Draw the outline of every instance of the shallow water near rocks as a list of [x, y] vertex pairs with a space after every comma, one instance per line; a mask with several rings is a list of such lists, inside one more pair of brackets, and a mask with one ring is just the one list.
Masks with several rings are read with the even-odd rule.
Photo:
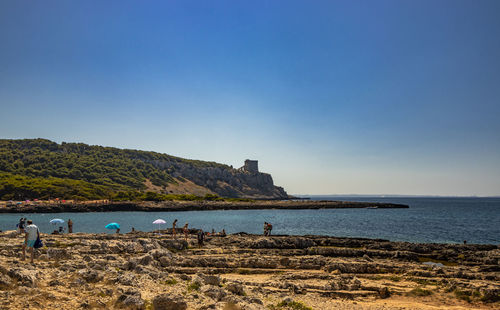
[[[103, 227], [110, 222], [118, 222], [121, 226], [121, 232], [126, 233], [133, 227], [137, 230], [147, 231], [169, 228], [174, 219], [178, 219], [178, 228], [189, 222], [190, 227], [201, 228], [207, 231], [225, 229], [227, 233], [245, 232], [252, 233], [262, 233], [264, 221], [272, 222], [274, 234], [306, 235], [308, 234], [347, 237], [379, 238], [396, 241], [451, 243], [461, 243], [465, 239], [469, 243], [496, 244], [500, 243], [500, 198], [421, 198], [393, 197], [362, 197], [316, 196], [312, 199], [401, 203], [409, 205], [410, 209], [331, 209], [309, 210], [237, 210], [215, 211], [161, 212], [115, 212], [81, 213], [29, 214], [0, 214], [0, 230], [13, 230], [20, 217], [31, 218], [45, 234], [57, 228], [49, 223], [52, 218], [72, 219], [74, 232], [100, 233], [104, 232], [113, 233], [115, 230], [108, 230]], [[159, 226], [151, 223], [158, 218], [166, 220], [168, 224]]]

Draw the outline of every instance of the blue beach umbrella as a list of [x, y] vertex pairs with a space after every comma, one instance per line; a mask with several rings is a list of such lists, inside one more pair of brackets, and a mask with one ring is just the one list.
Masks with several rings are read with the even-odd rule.
[[105, 228], [108, 229], [119, 229], [120, 227], [121, 226], [117, 223], [110, 223], [106, 225]]
[[55, 225], [56, 224], [61, 224], [65, 222], [64, 220], [56, 218], [57, 219], [54, 219], [50, 220], [50, 223]]

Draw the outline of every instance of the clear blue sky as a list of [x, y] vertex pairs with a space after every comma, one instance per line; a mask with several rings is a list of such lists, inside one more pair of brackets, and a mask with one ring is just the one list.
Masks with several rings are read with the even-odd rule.
[[500, 195], [500, 0], [383, 1], [97, 1], [0, 1], [0, 138], [47, 138], [58, 142], [65, 141], [156, 151], [183, 157], [221, 162], [239, 167], [246, 158], [258, 159], [261, 170], [272, 174], [276, 184], [295, 194], [383, 194]]

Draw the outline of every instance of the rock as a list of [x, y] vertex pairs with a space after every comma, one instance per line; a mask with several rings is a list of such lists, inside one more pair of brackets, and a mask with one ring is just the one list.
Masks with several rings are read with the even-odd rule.
[[0, 275], [0, 290], [10, 287], [11, 283], [11, 279], [7, 275], [1, 274]]
[[209, 303], [211, 304], [206, 304], [199, 307], [197, 310], [205, 310], [216, 309], [217, 305], [213, 303]]
[[85, 280], [81, 278], [79, 278], [75, 279], [75, 280], [71, 282], [71, 286], [77, 287], [82, 286], [86, 284]]
[[53, 280], [52, 279], [49, 283], [49, 286], [59, 286], [63, 284], [62, 282], [57, 279]]
[[373, 262], [373, 259], [371, 258], [366, 254], [364, 254], [363, 257], [363, 259], [367, 260], [365, 261]]
[[83, 258], [84, 261], [88, 262], [92, 262], [93, 260], [93, 258], [91, 256], [87, 255], [86, 254]]
[[127, 273], [121, 274], [113, 281], [116, 283], [118, 283], [127, 286], [134, 286], [137, 282], [136, 276], [135, 275], [128, 272]]
[[191, 281], [191, 276], [184, 274], [180, 274], [179, 277], [181, 280], [187, 281]]
[[352, 278], [348, 276], [342, 276], [337, 279], [338, 280], [331, 281], [329, 285], [331, 290], [346, 290], [351, 291], [360, 289], [361, 285], [361, 283], [356, 277]]
[[500, 301], [500, 288], [498, 287], [488, 287], [486, 288], [482, 288], [480, 289], [481, 299], [482, 301], [491, 303], [492, 302], [496, 302]]
[[95, 283], [100, 281], [103, 279], [103, 275], [98, 272], [94, 270], [87, 269], [85, 270], [80, 270], [78, 273], [86, 282], [91, 283]]
[[157, 250], [153, 250], [150, 254], [155, 260], [159, 260], [161, 257], [172, 258], [172, 254], [170, 251], [163, 249], [155, 249]]
[[60, 259], [67, 259], [71, 258], [71, 254], [64, 248], [48, 248], [47, 253], [48, 258], [52, 260], [53, 259], [59, 260]]
[[389, 298], [391, 295], [391, 293], [388, 287], [383, 287], [378, 290], [378, 291], [380, 298], [385, 299], [385, 298]]
[[125, 243], [121, 243], [120, 246], [124, 252], [126, 252], [130, 254], [138, 253], [143, 251], [143, 247], [139, 244], [135, 242], [127, 242]]
[[204, 284], [204, 279], [199, 276], [201, 275], [195, 275], [192, 280], [191, 279], [192, 284], [198, 284], [196, 285], [200, 286]]
[[285, 297], [282, 301], [283, 304], [287, 305], [293, 302], [293, 299], [290, 297]]
[[284, 282], [279, 285], [280, 288], [291, 290], [289, 291], [296, 294], [300, 294], [303, 293], [303, 289], [295, 284], [287, 281]]
[[183, 310], [187, 309], [187, 304], [183, 297], [179, 295], [163, 294], [161, 294], [154, 297], [152, 303], [153, 301], [153, 309], [156, 310]]
[[203, 294], [217, 301], [221, 301], [227, 294], [226, 293], [223, 289], [216, 286], [210, 285], [204, 285], [206, 286], [202, 286], [201, 291]]
[[147, 254], [146, 255], [139, 257], [138, 262], [138, 264], [143, 265], [148, 265], [153, 261], [153, 257], [151, 255]]
[[163, 267], [167, 267], [171, 265], [171, 258], [170, 258], [166, 256], [159, 257], [159, 261], [161, 266]]
[[219, 286], [221, 282], [221, 280], [220, 276], [216, 275], [211, 275], [199, 274], [198, 276], [202, 279], [204, 284]]
[[179, 240], [181, 239], [176, 240], [168, 239], [165, 239], [158, 241], [159, 245], [168, 249], [181, 250], [183, 250], [187, 248], [188, 247], [188, 243], [184, 240]]
[[284, 268], [285, 267], [289, 266], [290, 262], [290, 259], [287, 257], [283, 257], [285, 258], [281, 258], [279, 262], [280, 262], [280, 266], [281, 264]]
[[130, 260], [128, 261], [123, 264], [122, 269], [127, 270], [132, 270], [136, 268], [137, 266], [137, 261], [135, 260]]
[[19, 284], [23, 286], [34, 287], [36, 279], [35, 272], [31, 270], [28, 270], [20, 268], [14, 268], [10, 270], [7, 273], [10, 278], [15, 279], [17, 280]]
[[259, 305], [263, 305], [263, 303], [261, 299], [254, 297], [250, 298], [245, 299], [250, 303], [259, 304]]
[[277, 248], [278, 246], [275, 240], [270, 238], [260, 238], [252, 242], [247, 246], [250, 248]]
[[226, 285], [226, 289], [234, 294], [239, 295], [245, 295], [245, 294], [244, 290], [243, 285], [240, 284], [235, 282], [233, 282]]
[[138, 309], [136, 310], [144, 309], [145, 305], [144, 300], [142, 300], [140, 292], [138, 290], [131, 289], [124, 291], [117, 299], [114, 305], [126, 307], [129, 309]]

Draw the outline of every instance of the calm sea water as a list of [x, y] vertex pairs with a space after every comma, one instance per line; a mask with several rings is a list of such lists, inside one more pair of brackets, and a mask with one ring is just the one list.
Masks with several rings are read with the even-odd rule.
[[228, 233], [242, 232], [255, 233], [262, 233], [263, 221], [272, 222], [274, 234], [302, 235], [307, 234], [353, 237], [380, 238], [396, 241], [449, 243], [461, 243], [465, 239], [469, 243], [496, 244], [500, 243], [500, 198], [443, 198], [361, 197], [317, 196], [312, 199], [403, 203], [409, 205], [410, 209], [332, 209], [310, 210], [245, 210], [223, 211], [161, 212], [112, 212], [90, 213], [28, 214], [0, 214], [0, 230], [12, 230], [21, 216], [34, 220], [42, 232], [51, 232], [55, 227], [48, 222], [53, 218], [72, 219], [75, 232], [113, 232], [103, 227], [110, 222], [120, 222], [122, 232], [129, 232], [133, 226], [137, 230], [150, 231], [159, 227], [151, 223], [160, 217], [169, 223], [161, 228], [171, 227], [172, 220], [178, 219], [178, 226], [183, 226], [186, 221], [193, 227], [219, 231], [225, 228]]

